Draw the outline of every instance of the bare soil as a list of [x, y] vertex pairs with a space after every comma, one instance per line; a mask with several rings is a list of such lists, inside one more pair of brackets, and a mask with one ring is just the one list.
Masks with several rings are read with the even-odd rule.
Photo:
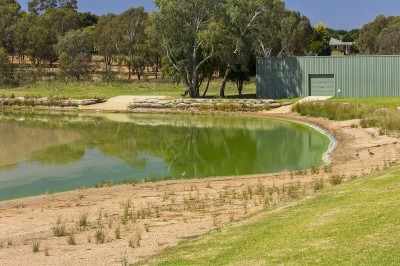
[[[117, 265], [123, 262], [135, 263], [147, 260], [165, 249], [176, 245], [182, 241], [195, 238], [217, 227], [239, 222], [245, 222], [244, 217], [275, 205], [296, 202], [301, 196], [314, 194], [314, 183], [316, 179], [324, 178], [326, 185], [331, 175], [344, 175], [347, 179], [356, 178], [376, 170], [399, 164], [399, 139], [395, 136], [379, 136], [378, 130], [355, 128], [359, 121], [336, 122], [325, 119], [307, 118], [293, 114], [271, 113], [266, 111], [244, 115], [275, 118], [302, 122], [317, 126], [331, 133], [338, 139], [338, 143], [331, 155], [333, 162], [331, 167], [322, 167], [317, 171], [288, 172], [276, 174], [164, 182], [117, 186], [94, 189], [85, 189], [51, 195], [0, 202], [0, 265]], [[68, 236], [57, 237], [53, 236], [53, 229], [65, 225], [67, 235], [72, 234], [75, 239], [76, 245], [68, 245]], [[96, 243], [96, 232], [104, 232], [105, 237], [104, 244]], [[82, 215], [88, 213], [88, 226], [79, 226], [79, 220]], [[40, 242], [39, 252], [33, 253], [33, 244], [36, 240]], [[120, 228], [121, 240], [114, 232]], [[374, 156], [368, 155], [368, 149], [374, 152]], [[360, 154], [358, 159], [355, 154], [358, 149]]]

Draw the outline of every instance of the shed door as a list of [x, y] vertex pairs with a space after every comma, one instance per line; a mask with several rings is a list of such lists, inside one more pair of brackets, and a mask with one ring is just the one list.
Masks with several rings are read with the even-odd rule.
[[335, 96], [336, 94], [335, 82], [335, 78], [333, 74], [314, 74], [309, 76], [310, 82], [310, 95], [313, 96]]

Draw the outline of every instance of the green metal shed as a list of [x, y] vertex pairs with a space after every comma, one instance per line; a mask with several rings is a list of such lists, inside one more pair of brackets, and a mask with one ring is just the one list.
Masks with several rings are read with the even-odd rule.
[[306, 96], [334, 96], [350, 98], [377, 97], [400, 97], [400, 56], [352, 56], [330, 57], [311, 57], [271, 58], [257, 58], [257, 98], [264, 98], [276, 99], [285, 98], [292, 98]]

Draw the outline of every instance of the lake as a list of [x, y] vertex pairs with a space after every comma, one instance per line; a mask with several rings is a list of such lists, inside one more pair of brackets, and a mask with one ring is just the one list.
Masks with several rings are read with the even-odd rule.
[[103, 183], [122, 183], [146, 180], [151, 181], [171, 179], [185, 179], [272, 173], [309, 168], [321, 161], [322, 154], [326, 151], [329, 139], [313, 129], [299, 124], [269, 119], [240, 116], [202, 115], [182, 115], [87, 113], [29, 111], [10, 111], [2, 110], [0, 114], [0, 200], [72, 190], [82, 187], [90, 188]]

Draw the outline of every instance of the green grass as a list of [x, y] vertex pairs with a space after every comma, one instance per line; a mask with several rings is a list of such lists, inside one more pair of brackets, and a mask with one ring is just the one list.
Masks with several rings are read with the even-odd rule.
[[398, 250], [398, 244], [400, 240], [400, 211], [399, 207], [400, 199], [400, 167], [387, 170], [325, 190], [318, 195], [300, 202], [296, 205], [263, 212], [246, 223], [215, 230], [193, 241], [183, 243], [174, 248], [169, 249], [157, 257], [160, 265], [219, 265], [284, 264], [307, 265], [311, 264], [334, 265], [395, 265], [400, 263], [400, 254]]
[[306, 97], [298, 97], [300, 98], [296, 98], [278, 99], [275, 101], [278, 103], [288, 103], [286, 102], [294, 103]]
[[[0, 95], [12, 96], [12, 94], [16, 97], [24, 97], [25, 95], [47, 97], [51, 95], [56, 96], [63, 96], [74, 99], [103, 98], [108, 98], [121, 95], [157, 95], [173, 97], [180, 97], [185, 90], [184, 84], [174, 84], [159, 80], [152, 80], [149, 81], [116, 82], [112, 84], [94, 81], [90, 82], [72, 82], [66, 83], [55, 81], [43, 81], [30, 86], [8, 89], [0, 88]], [[255, 98], [256, 91], [256, 87], [255, 83], [249, 83], [244, 86], [243, 94], [242, 98]], [[221, 80], [216, 80], [211, 82], [207, 97], [218, 97], [221, 84]], [[226, 98], [238, 98], [238, 92], [235, 83], [227, 83]], [[202, 95], [205, 87], [201, 87], [200, 94]]]
[[400, 107], [400, 98], [398, 97], [391, 97], [371, 98], [341, 98], [335, 97], [328, 100], [328, 102], [348, 103], [359, 104], [374, 106], [381, 108], [395, 108]]

